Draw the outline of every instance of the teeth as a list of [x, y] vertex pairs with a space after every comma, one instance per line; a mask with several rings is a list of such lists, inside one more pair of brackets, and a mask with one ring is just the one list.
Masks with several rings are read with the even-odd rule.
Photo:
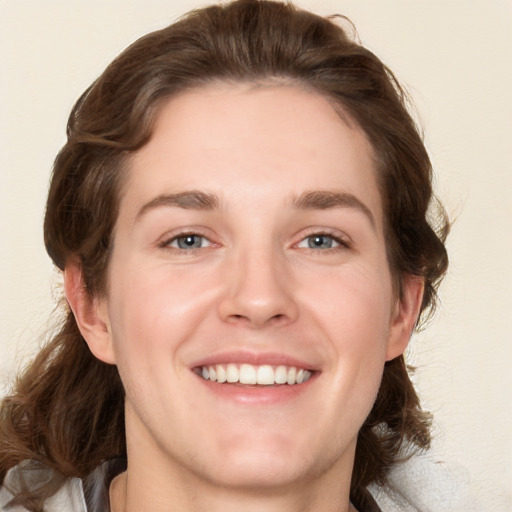
[[271, 385], [275, 383], [274, 371], [270, 365], [264, 365], [257, 368], [257, 384], [262, 385]]
[[235, 383], [239, 381], [239, 372], [237, 366], [233, 364], [228, 364], [226, 370], [227, 383]]
[[226, 382], [227, 378], [226, 373], [226, 371], [222, 365], [217, 365], [216, 368], [217, 382], [221, 383]]
[[206, 380], [221, 383], [239, 383], [249, 385], [263, 385], [286, 384], [291, 385], [300, 384], [309, 380], [312, 374], [310, 370], [298, 369], [295, 367], [286, 367], [282, 365], [275, 367], [268, 365], [255, 366], [248, 364], [241, 364], [240, 366], [231, 363], [226, 365], [219, 364], [201, 367], [200, 372], [201, 376]]
[[239, 377], [239, 382], [243, 384], [247, 384], [252, 385], [257, 383], [257, 378], [256, 369], [254, 366], [247, 364], [243, 364], [240, 366]]
[[288, 376], [288, 372], [285, 366], [278, 366], [275, 371], [274, 375], [275, 383], [278, 384], [285, 384], [287, 381]]

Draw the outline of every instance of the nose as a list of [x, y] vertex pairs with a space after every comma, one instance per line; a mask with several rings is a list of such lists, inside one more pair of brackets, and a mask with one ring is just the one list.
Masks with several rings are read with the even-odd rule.
[[234, 255], [226, 268], [224, 293], [219, 305], [219, 314], [223, 321], [255, 329], [262, 328], [269, 325], [285, 325], [294, 322], [297, 318], [299, 309], [293, 294], [293, 280], [284, 258], [270, 251], [254, 251], [248, 250], [241, 254]]

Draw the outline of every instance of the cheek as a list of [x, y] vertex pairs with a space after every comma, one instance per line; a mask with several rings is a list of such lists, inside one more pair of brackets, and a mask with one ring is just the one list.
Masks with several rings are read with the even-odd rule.
[[364, 267], [331, 276], [330, 285], [324, 290], [318, 289], [309, 296], [309, 309], [314, 319], [314, 323], [327, 341], [330, 365], [335, 377], [333, 392], [338, 392], [341, 400], [348, 399], [352, 407], [369, 411], [378, 390], [386, 357], [387, 343], [389, 339], [393, 297], [391, 283], [386, 267], [380, 272]]
[[154, 268], [146, 268], [142, 265], [135, 265], [136, 271], [119, 267], [112, 273], [109, 297], [109, 314], [114, 347], [119, 362], [131, 360], [132, 364], [139, 364], [144, 360], [164, 357], [178, 350], [181, 344], [188, 339], [207, 314], [211, 314], [211, 304], [216, 291], [217, 284], [203, 272], [172, 272], [164, 265]]
[[330, 275], [322, 281], [329, 285], [317, 286], [308, 295], [309, 308], [316, 317], [316, 322], [327, 329], [331, 338], [340, 349], [349, 353], [366, 353], [369, 348], [384, 345], [389, 333], [393, 300], [391, 281], [386, 267], [361, 266], [347, 269]]

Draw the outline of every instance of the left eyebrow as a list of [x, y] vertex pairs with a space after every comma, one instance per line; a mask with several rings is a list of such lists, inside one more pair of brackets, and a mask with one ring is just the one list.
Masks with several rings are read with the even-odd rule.
[[298, 196], [292, 196], [292, 206], [297, 209], [305, 210], [310, 209], [314, 209], [349, 208], [353, 208], [363, 213], [368, 219], [373, 228], [376, 229], [376, 223], [375, 218], [369, 207], [354, 195], [350, 193], [330, 190], [321, 190], [317, 191], [308, 191], [303, 193]]

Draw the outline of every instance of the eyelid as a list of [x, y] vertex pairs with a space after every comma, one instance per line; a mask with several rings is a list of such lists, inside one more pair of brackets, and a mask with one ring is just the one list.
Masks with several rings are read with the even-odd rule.
[[[210, 233], [206, 233], [204, 228], [191, 226], [186, 228], [178, 229], [169, 232], [164, 235], [157, 241], [156, 245], [160, 248], [176, 251], [178, 253], [183, 254], [222, 245], [215, 241], [215, 237]], [[294, 238], [298, 241], [292, 243], [291, 247], [305, 249], [309, 249], [313, 251], [320, 252], [316, 249], [298, 246], [308, 238], [316, 236], [323, 236], [331, 238], [338, 244], [334, 247], [320, 250], [323, 252], [327, 252], [339, 250], [350, 249], [353, 244], [351, 239], [347, 234], [335, 229], [316, 227], [311, 227], [304, 230]], [[171, 246], [171, 244], [179, 238], [187, 236], [195, 236], [200, 237], [208, 241], [208, 245], [204, 247], [185, 249]]]
[[[316, 227], [312, 227], [307, 229], [305, 233], [304, 232], [300, 233], [300, 237], [298, 241], [293, 244], [296, 247], [307, 239], [316, 236], [323, 236], [332, 238], [338, 245], [334, 247], [328, 249], [324, 249], [321, 251], [326, 252], [333, 251], [341, 249], [348, 249], [352, 247], [352, 241], [350, 237], [344, 233], [337, 230], [326, 228]], [[304, 249], [310, 249], [314, 251], [318, 249], [306, 248]]]
[[[316, 234], [314, 235], [310, 235], [302, 239], [297, 245], [297, 247], [302, 248], [316, 250], [316, 249], [325, 251], [330, 249], [334, 249], [344, 244], [334, 237], [330, 235], [322, 234]], [[319, 247], [310, 247], [308, 240], [313, 238], [323, 238], [331, 240], [333, 245], [330, 247], [325, 248]]]
[[[197, 251], [201, 249], [206, 249], [213, 246], [218, 246], [219, 244], [214, 241], [212, 234], [206, 234], [204, 229], [197, 227], [188, 227], [190, 228], [177, 229], [167, 233], [158, 240], [156, 245], [160, 248], [169, 250], [177, 253], [184, 254]], [[206, 240], [210, 243], [205, 247], [184, 249], [177, 247], [173, 247], [171, 244], [178, 239], [186, 236], [195, 236]]]
[[[189, 234], [179, 235], [173, 238], [168, 242], [168, 246], [180, 250], [196, 250], [202, 248], [208, 247], [212, 245], [211, 241], [206, 237], [195, 233], [193, 234]], [[179, 243], [180, 239], [192, 238], [193, 237], [201, 240], [201, 247], [179, 247]], [[202, 245], [203, 242], [207, 242], [206, 246]]]

